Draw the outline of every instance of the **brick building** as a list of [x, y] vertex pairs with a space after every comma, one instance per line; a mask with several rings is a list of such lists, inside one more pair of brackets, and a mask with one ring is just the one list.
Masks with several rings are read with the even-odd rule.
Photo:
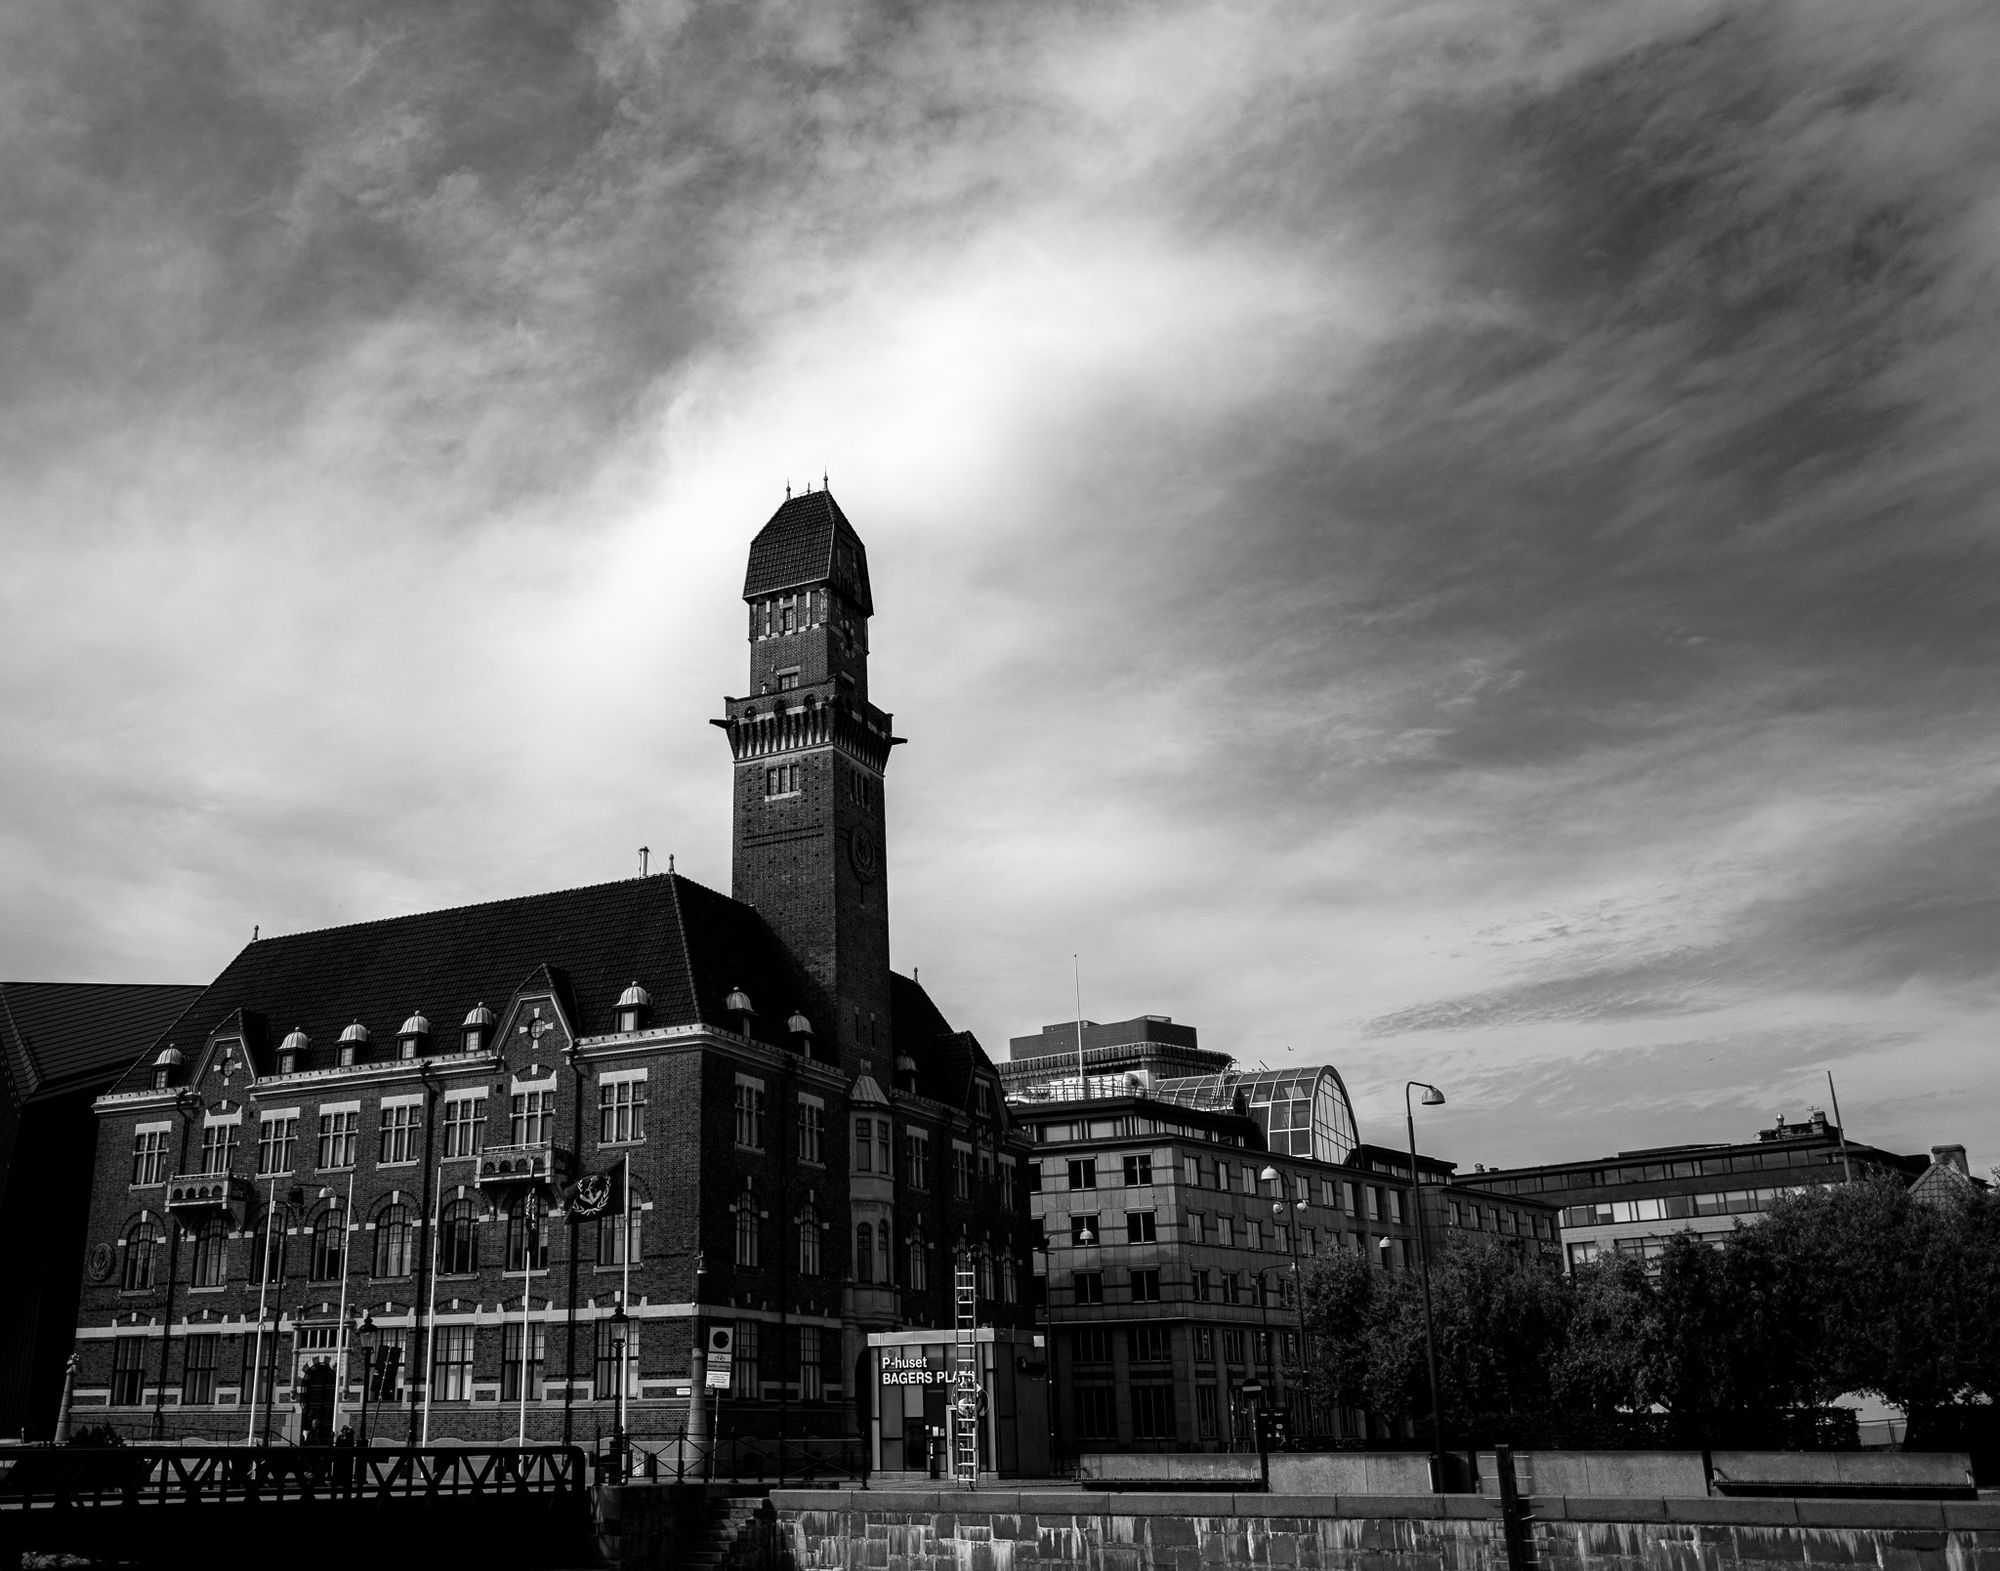
[[748, 564], [750, 696], [725, 700], [735, 785], [732, 897], [667, 874], [272, 939], [249, 945], [97, 1106], [98, 1136], [80, 1313], [78, 1418], [142, 1437], [322, 1436], [357, 1419], [368, 1384], [377, 1437], [484, 1440], [609, 1434], [623, 1384], [625, 1425], [642, 1442], [689, 1424], [711, 1331], [732, 1333], [734, 1366], [712, 1414], [723, 1435], [855, 1435], [867, 1418], [868, 1333], [949, 1324], [953, 1266], [974, 1269], [983, 1323], [1022, 1327], [1029, 1241], [1020, 1144], [987, 1055], [889, 962], [883, 778], [895, 736], [867, 692], [868, 573], [863, 545], [829, 493], [791, 497], [754, 539]]
[[[1044, 1249], [1038, 1260], [1050, 1328], [1058, 1435], [1069, 1452], [1217, 1449], [1255, 1444], [1246, 1384], [1262, 1386], [1260, 1401], [1286, 1410], [1293, 1435], [1332, 1440], [1388, 1436], [1365, 1413], [1314, 1410], [1302, 1390], [1298, 1275], [1317, 1254], [1338, 1250], [1357, 1254], [1387, 1273], [1414, 1269], [1418, 1262], [1408, 1152], [1360, 1142], [1346, 1088], [1331, 1066], [1241, 1072], [1226, 1055], [1199, 1048], [1195, 1029], [1158, 1015], [1115, 1023], [1067, 1022], [1012, 1041], [1002, 1072], [1018, 1120], [1035, 1142], [1027, 1179]], [[1490, 1228], [1556, 1265], [1554, 1208], [1538, 1201], [1446, 1186], [1454, 1167], [1419, 1154], [1427, 1240], [1434, 1246], [1453, 1228]]]

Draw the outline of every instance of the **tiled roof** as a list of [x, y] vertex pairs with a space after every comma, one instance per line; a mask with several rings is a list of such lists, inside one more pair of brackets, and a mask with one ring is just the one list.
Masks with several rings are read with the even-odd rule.
[[439, 1046], [456, 1041], [461, 1020], [481, 1002], [499, 1013], [526, 984], [553, 986], [580, 1035], [614, 1031], [616, 998], [635, 980], [651, 994], [650, 1026], [709, 1024], [734, 1030], [738, 1021], [722, 1007], [731, 989], [743, 988], [758, 1010], [754, 1034], [782, 1043], [786, 1018], [812, 996], [755, 910], [676, 874], [669, 874], [259, 940], [246, 947], [190, 1008], [173, 1033], [174, 1043], [190, 1054], [221, 1024], [242, 1011], [250, 1052], [264, 1066], [281, 1037], [298, 1026], [313, 1043], [301, 1069], [331, 1065], [340, 1031], [356, 1019], [368, 1027], [378, 1052], [393, 1051], [396, 1030], [412, 1011], [427, 1015]]
[[[750, 549], [743, 596], [747, 602], [809, 585], [835, 583], [865, 616], [873, 612], [864, 545], [828, 491], [823, 490], [789, 497], [756, 536]], [[852, 553], [852, 567], [844, 565], [836, 554], [836, 545], [844, 543]]]
[[954, 1031], [921, 984], [911, 978], [891, 972], [892, 1033], [898, 1055], [907, 1053], [917, 1064], [916, 1088], [918, 1093], [954, 1107], [969, 1108], [971, 1101], [971, 1078], [976, 1068], [994, 1074], [994, 1066], [971, 1032]]
[[0, 1051], [11, 1090], [18, 1100], [109, 1084], [135, 1062], [202, 992], [200, 986], [117, 984], [71, 984], [0, 982]]

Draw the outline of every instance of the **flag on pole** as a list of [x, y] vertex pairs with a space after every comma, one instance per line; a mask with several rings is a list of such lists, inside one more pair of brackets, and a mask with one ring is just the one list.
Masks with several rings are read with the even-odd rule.
[[567, 1202], [575, 1215], [582, 1220], [593, 1220], [622, 1211], [624, 1204], [624, 1161], [622, 1157], [619, 1162], [601, 1172], [583, 1174], [577, 1178], [568, 1191]]

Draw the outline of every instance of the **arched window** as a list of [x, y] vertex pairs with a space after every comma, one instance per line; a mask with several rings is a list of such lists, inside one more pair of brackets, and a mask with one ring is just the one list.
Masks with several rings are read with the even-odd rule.
[[1010, 1249], [1003, 1251], [999, 1259], [999, 1290], [1001, 1301], [1008, 1303], [1018, 1302], [1018, 1277], [1015, 1259]]
[[803, 1276], [818, 1276], [821, 1268], [821, 1224], [817, 1208], [812, 1199], [807, 1198], [797, 1219], [798, 1271]]
[[928, 1283], [928, 1250], [921, 1229], [912, 1229], [906, 1240], [906, 1286], [914, 1291], [926, 1291]]
[[149, 1217], [143, 1217], [129, 1227], [124, 1237], [124, 1255], [121, 1286], [126, 1291], [150, 1290], [156, 1285], [157, 1258], [161, 1237], [157, 1224]]
[[413, 1271], [413, 1232], [409, 1208], [399, 1203], [393, 1203], [377, 1214], [374, 1245], [374, 1276], [379, 1278], [409, 1276]]
[[441, 1217], [438, 1263], [439, 1273], [456, 1275], [471, 1274], [478, 1270], [478, 1243], [476, 1210], [472, 1201], [462, 1198], [453, 1201], [444, 1207]]
[[860, 1223], [856, 1229], [856, 1242], [854, 1260], [854, 1272], [856, 1283], [869, 1284], [873, 1283], [874, 1241], [874, 1230], [869, 1223]]
[[547, 1269], [548, 1261], [548, 1240], [546, 1207], [541, 1197], [533, 1191], [526, 1191], [516, 1200], [508, 1215], [505, 1269], [511, 1272], [524, 1272]]
[[746, 1180], [735, 1202], [735, 1263], [740, 1266], [754, 1267], [760, 1265], [760, 1219], [754, 1185]]
[[253, 1281], [282, 1281], [286, 1274], [286, 1232], [289, 1213], [282, 1207], [265, 1210], [256, 1228], [251, 1269]]
[[875, 1279], [885, 1285], [893, 1283], [891, 1232], [890, 1224], [885, 1219], [877, 1228], [877, 1254], [875, 1272]]
[[345, 1215], [338, 1207], [329, 1207], [316, 1219], [310, 1236], [309, 1259], [309, 1277], [315, 1281], [332, 1281], [340, 1278], [344, 1267]]
[[993, 1263], [990, 1250], [982, 1244], [977, 1250], [975, 1256], [976, 1289], [978, 1298], [982, 1300], [990, 1300], [994, 1298]]
[[226, 1281], [228, 1224], [221, 1218], [213, 1218], [202, 1225], [196, 1237], [193, 1261], [193, 1286], [200, 1288], [222, 1287]]

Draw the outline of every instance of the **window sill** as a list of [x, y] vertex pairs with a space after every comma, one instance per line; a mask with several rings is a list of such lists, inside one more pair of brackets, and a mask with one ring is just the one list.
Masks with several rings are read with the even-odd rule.
[[378, 1170], [396, 1168], [415, 1168], [420, 1166], [420, 1159], [413, 1158], [391, 1161], [378, 1161], [376, 1165]]
[[611, 1150], [626, 1151], [642, 1146], [646, 1143], [646, 1137], [640, 1136], [633, 1139], [625, 1140], [610, 1140], [600, 1139], [598, 1146], [599, 1150]]
[[229, 1284], [221, 1284], [217, 1285], [207, 1286], [190, 1285], [188, 1291], [192, 1294], [220, 1294], [228, 1291]]

